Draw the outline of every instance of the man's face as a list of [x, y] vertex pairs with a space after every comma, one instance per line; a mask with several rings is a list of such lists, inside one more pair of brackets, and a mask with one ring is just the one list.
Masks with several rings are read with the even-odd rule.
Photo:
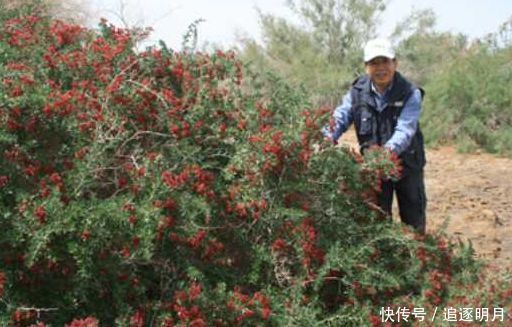
[[366, 72], [370, 77], [372, 81], [379, 89], [383, 90], [390, 85], [393, 79], [397, 66], [396, 59], [392, 59], [385, 57], [377, 57], [365, 63]]

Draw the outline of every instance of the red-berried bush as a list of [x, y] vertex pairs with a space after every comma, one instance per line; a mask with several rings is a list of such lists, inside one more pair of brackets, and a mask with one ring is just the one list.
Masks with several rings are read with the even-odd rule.
[[[470, 248], [449, 243], [439, 236], [421, 236], [383, 220], [371, 199], [381, 177], [398, 175], [396, 159], [377, 149], [368, 161], [347, 149], [321, 146], [320, 126], [328, 119], [328, 112], [309, 108], [306, 95], [269, 73], [249, 71], [232, 51], [212, 53], [176, 52], [162, 44], [140, 51], [135, 48], [146, 32], [115, 28], [103, 20], [97, 31], [34, 14], [15, 11], [1, 13], [0, 42], [0, 321], [1, 325], [108, 326], [271, 326], [286, 325], [309, 326], [321, 324], [366, 325], [376, 321], [381, 306], [402, 304], [421, 306], [462, 303], [458, 291], [479, 280]], [[499, 296], [476, 300], [470, 296], [463, 300], [478, 305], [510, 306], [509, 289], [494, 285]]]

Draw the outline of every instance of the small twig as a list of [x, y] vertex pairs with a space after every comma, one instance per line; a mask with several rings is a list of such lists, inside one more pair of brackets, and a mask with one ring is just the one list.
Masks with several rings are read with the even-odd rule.
[[46, 312], [53, 311], [57, 311], [60, 309], [56, 308], [36, 308], [24, 307], [20, 307], [16, 309], [22, 311], [39, 311]]
[[136, 64], [139, 62], [135, 59], [133, 60], [127, 64], [128, 65], [124, 68], [112, 78], [110, 83], [109, 84], [106, 88], [107, 89], [109, 89], [113, 84], [117, 78], [118, 77], [123, 75], [127, 73], [126, 72]]
[[126, 4], [123, 0], [119, 1], [119, 11], [108, 9], [106, 11], [111, 13], [117, 17], [121, 22], [125, 28], [130, 28], [130, 25], [126, 16], [126, 11], [125, 13], [126, 5]]
[[[142, 131], [138, 131], [135, 133], [121, 144], [118, 149], [123, 149], [126, 145], [128, 143], [133, 140], [137, 139], [140, 135], [144, 135], [146, 134], [163, 137], [170, 138], [172, 138], [173, 137], [169, 134], [162, 133], [151, 131], [144, 130]], [[120, 150], [116, 151], [119, 152], [119, 151]]]
[[377, 211], [382, 214], [387, 215], [388, 213], [384, 211], [381, 207], [374, 203], [369, 200], [365, 200], [364, 202], [369, 208]]
[[35, 311], [36, 313], [36, 319], [39, 320], [41, 311], [42, 312], [46, 312], [57, 311], [60, 309], [56, 308], [36, 308], [24, 307], [20, 307], [16, 309], [20, 311], [25, 311], [30, 312]]
[[132, 161], [136, 169], [139, 170], [140, 168], [140, 166], [138, 165], [136, 160], [134, 156], [132, 156], [134, 155], [130, 156], [130, 158]]
[[169, 103], [157, 92], [148, 87], [148, 86], [136, 81], [129, 79], [125, 81], [140, 87], [149, 92], [160, 100], [166, 107], [166, 109], [169, 109]]

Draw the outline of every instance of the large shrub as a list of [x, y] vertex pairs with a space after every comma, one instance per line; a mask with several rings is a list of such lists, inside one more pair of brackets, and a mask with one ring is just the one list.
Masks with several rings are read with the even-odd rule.
[[435, 143], [442, 143], [455, 140], [461, 149], [467, 151], [472, 151], [480, 148], [488, 152], [512, 156], [512, 95], [508, 86], [512, 80], [512, 68], [510, 64], [512, 57], [512, 48], [509, 44], [507, 47], [492, 48], [484, 44], [476, 44], [469, 48], [464, 54], [445, 66], [443, 71], [435, 76], [425, 87], [427, 91], [424, 120], [426, 129], [430, 131], [426, 136], [428, 141]]
[[495, 285], [495, 295], [481, 294], [482, 288], [462, 297], [459, 286], [478, 281], [470, 247], [458, 247], [437, 236], [421, 236], [383, 221], [373, 202], [373, 193], [383, 168], [394, 170], [385, 157], [368, 163], [347, 149], [315, 147], [322, 140], [318, 129], [325, 119], [325, 111], [308, 109], [304, 96], [270, 74], [251, 74], [231, 52], [201, 53], [174, 52], [163, 44], [140, 52], [133, 49], [142, 33], [119, 29], [102, 22], [98, 32], [36, 15], [4, 12], [0, 35], [0, 97], [0, 299], [0, 324], [25, 326], [37, 323], [58, 326], [124, 326], [343, 325], [379, 325], [378, 312], [383, 305], [433, 306], [445, 303], [503, 307], [511, 302], [505, 286]]

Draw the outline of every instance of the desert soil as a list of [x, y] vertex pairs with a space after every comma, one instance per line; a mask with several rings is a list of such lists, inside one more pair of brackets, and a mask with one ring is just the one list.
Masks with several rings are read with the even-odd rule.
[[[466, 242], [471, 241], [477, 256], [486, 260], [498, 266], [512, 268], [512, 159], [501, 158], [488, 154], [476, 154], [458, 153], [454, 147], [444, 146], [433, 149], [427, 149], [427, 165], [425, 169], [425, 179], [428, 202], [427, 207], [427, 233], [434, 233], [442, 229], [451, 237], [455, 239], [460, 239]], [[356, 141], [353, 131], [348, 131], [341, 141], [355, 147]], [[394, 218], [399, 220], [395, 203]]]

